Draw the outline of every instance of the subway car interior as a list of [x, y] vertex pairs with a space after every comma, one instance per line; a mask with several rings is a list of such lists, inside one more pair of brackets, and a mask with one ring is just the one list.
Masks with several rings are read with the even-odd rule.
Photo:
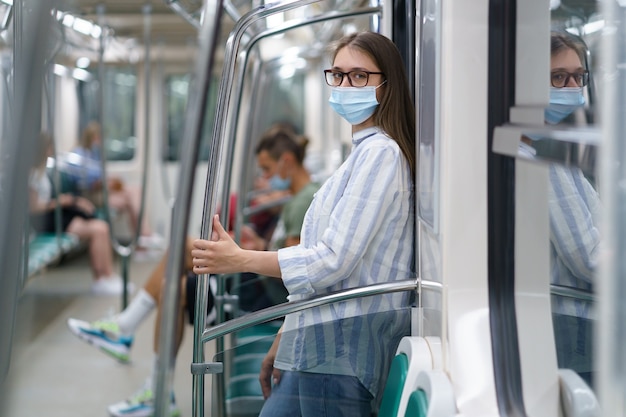
[[[382, 369], [363, 416], [385, 417], [557, 417], [626, 416], [626, 277], [626, 185], [626, 0], [613, 0], [61, 0], [0, 0], [0, 333], [0, 415], [13, 417], [128, 416], [251, 417], [273, 415], [259, 376], [276, 341], [297, 340], [301, 332], [310, 337], [304, 351], [328, 343], [328, 330], [304, 318], [313, 317], [347, 333], [370, 323], [355, 348]], [[221, 228], [242, 248], [278, 249], [293, 243], [278, 242], [298, 195], [284, 179], [291, 159], [263, 160], [262, 140], [277, 132], [299, 143], [314, 202], [359, 145], [349, 123], [332, 110], [333, 93], [362, 75], [368, 83], [378, 72], [333, 66], [335, 41], [357, 32], [375, 32], [393, 41], [400, 55], [415, 113], [415, 169], [410, 196], [412, 241], [379, 261], [390, 266], [410, 252], [411, 276], [378, 276], [375, 269], [364, 286], [319, 289], [295, 298], [275, 279], [249, 271], [194, 274], [190, 249], [199, 241], [216, 240]], [[312, 368], [361, 378], [363, 363], [343, 370], [337, 357]], [[325, 402], [343, 398], [342, 390], [309, 395]], [[381, 314], [374, 306], [401, 299], [390, 315]], [[298, 232], [308, 230], [307, 205], [301, 208]], [[405, 323], [397, 338], [384, 336]], [[348, 342], [336, 340], [337, 352]], [[329, 417], [358, 414], [330, 412]]]

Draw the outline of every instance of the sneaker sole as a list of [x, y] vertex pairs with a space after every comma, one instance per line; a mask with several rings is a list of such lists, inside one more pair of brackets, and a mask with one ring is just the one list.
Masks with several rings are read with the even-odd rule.
[[[108, 410], [110, 417], [151, 417], [154, 415], [154, 411], [152, 407], [145, 407], [133, 409], [126, 410], [116, 410], [109, 406]], [[170, 409], [169, 417], [180, 417], [181, 413], [177, 406], [172, 406], [171, 404]]]
[[112, 347], [104, 340], [88, 333], [84, 332], [78, 325], [74, 325], [70, 318], [67, 323], [71, 332], [84, 342], [95, 347], [102, 352], [124, 364], [130, 364], [130, 358], [128, 354], [129, 353], [121, 352]]

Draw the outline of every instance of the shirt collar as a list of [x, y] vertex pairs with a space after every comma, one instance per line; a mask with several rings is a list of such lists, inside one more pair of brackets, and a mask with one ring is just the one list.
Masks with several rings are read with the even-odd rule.
[[365, 139], [374, 135], [381, 132], [381, 128], [373, 126], [375, 127], [370, 127], [360, 130], [352, 135], [352, 142], [354, 146], [356, 146], [365, 140]]

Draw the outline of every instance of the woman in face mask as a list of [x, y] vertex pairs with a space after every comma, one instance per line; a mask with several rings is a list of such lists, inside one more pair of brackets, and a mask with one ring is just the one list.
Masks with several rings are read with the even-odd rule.
[[567, 33], [557, 32], [551, 32], [551, 69], [550, 78], [551, 82], [549, 106], [545, 110], [545, 121], [550, 124], [556, 124], [560, 122], [576, 110], [585, 104], [585, 99], [583, 95], [583, 87], [587, 85], [589, 80], [589, 72], [584, 68], [585, 56], [585, 46]]
[[[598, 222], [601, 205], [598, 194], [580, 169], [556, 164], [549, 164], [548, 205], [550, 228], [550, 272], [552, 284], [582, 289], [592, 291], [601, 237]], [[549, 124], [557, 124], [585, 104], [583, 89], [588, 83], [590, 75], [584, 66], [586, 49], [583, 43], [566, 32], [551, 32], [550, 102], [545, 111], [545, 121]], [[592, 332], [590, 316], [592, 306], [590, 302], [563, 297], [552, 296], [553, 323], [559, 368], [573, 369], [591, 385], [593, 381], [592, 374]], [[535, 151], [532, 146], [532, 138], [524, 138], [519, 152], [532, 157]]]
[[[341, 290], [414, 277], [413, 260], [415, 145], [415, 113], [401, 56], [395, 45], [387, 38], [377, 33], [363, 32], [341, 38], [332, 51], [332, 67], [324, 72], [326, 82], [332, 87], [329, 105], [352, 125], [352, 151], [345, 162], [318, 190], [305, 216], [299, 244], [273, 252], [245, 250], [237, 246], [223, 229], [216, 216], [211, 240], [197, 240], [193, 251], [194, 271], [199, 274], [249, 271], [281, 279], [293, 301]], [[260, 416], [368, 416], [376, 409], [392, 357], [402, 336], [409, 333], [408, 294], [398, 293], [346, 301], [289, 315], [263, 363], [260, 378], [266, 401]]]

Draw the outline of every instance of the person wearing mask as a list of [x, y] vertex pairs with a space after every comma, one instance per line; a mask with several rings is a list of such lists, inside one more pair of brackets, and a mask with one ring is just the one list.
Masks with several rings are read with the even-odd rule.
[[[195, 240], [192, 254], [195, 274], [227, 274], [246, 271], [274, 277], [284, 284], [292, 301], [373, 284], [414, 278], [414, 241], [415, 113], [401, 56], [396, 46], [385, 36], [371, 32], [360, 32], [343, 37], [333, 46], [332, 67], [324, 71], [324, 77], [331, 88], [330, 107], [352, 125], [352, 152], [337, 171], [327, 179], [316, 194], [305, 216], [299, 244], [276, 251], [257, 251], [238, 246], [221, 226], [218, 216], [214, 218], [211, 240]], [[401, 337], [410, 332], [410, 294], [395, 293], [339, 302], [288, 315], [262, 365], [260, 380], [266, 399], [260, 417], [333, 415], [368, 417], [377, 409], [391, 361]]]
[[[601, 206], [598, 193], [580, 169], [551, 163], [549, 169], [548, 202], [550, 234], [551, 284], [592, 291], [601, 239], [598, 223]], [[583, 90], [589, 81], [589, 71], [584, 67], [586, 47], [580, 40], [565, 32], [553, 31], [551, 37], [550, 102], [544, 113], [546, 123], [552, 125], [561, 123], [586, 103]], [[552, 295], [553, 320], [559, 368], [571, 368], [592, 385], [592, 333], [591, 329], [592, 305], [589, 301]], [[534, 138], [524, 137], [520, 146], [520, 152], [531, 158], [535, 155]]]

